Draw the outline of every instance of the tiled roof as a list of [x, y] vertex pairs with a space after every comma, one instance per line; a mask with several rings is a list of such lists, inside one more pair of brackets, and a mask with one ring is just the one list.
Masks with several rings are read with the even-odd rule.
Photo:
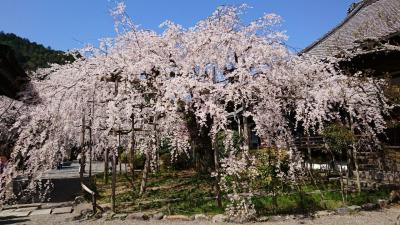
[[382, 38], [392, 33], [400, 31], [400, 0], [365, 0], [354, 8], [342, 22], [321, 38], [303, 50], [301, 53], [306, 53], [321, 57], [334, 56], [341, 51], [353, 48], [357, 44], [353, 43], [358, 40], [362, 40], [366, 38]]

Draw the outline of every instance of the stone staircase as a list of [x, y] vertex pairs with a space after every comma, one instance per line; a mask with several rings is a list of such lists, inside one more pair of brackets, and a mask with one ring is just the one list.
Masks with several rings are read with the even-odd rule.
[[[400, 187], [400, 152], [396, 151], [388, 153], [387, 151], [384, 152], [383, 157], [384, 158], [380, 157], [378, 152], [366, 151], [357, 152], [357, 158], [359, 166], [359, 171], [361, 188], [365, 190], [376, 189], [383, 187]], [[356, 176], [355, 178], [356, 171], [352, 170], [354, 175], [350, 182], [351, 187], [356, 187]], [[399, 157], [399, 159], [396, 158]]]

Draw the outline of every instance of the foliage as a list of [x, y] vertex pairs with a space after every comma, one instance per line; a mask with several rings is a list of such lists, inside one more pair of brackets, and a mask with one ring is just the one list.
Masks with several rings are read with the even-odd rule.
[[62, 65], [66, 63], [72, 63], [75, 59], [72, 55], [59, 51], [54, 50], [49, 47], [45, 48], [43, 45], [32, 42], [25, 38], [18, 37], [18, 36], [12, 33], [8, 33], [0, 32], [0, 44], [7, 45], [11, 47], [15, 51], [17, 60], [22, 67], [27, 71], [33, 71], [39, 68], [43, 68], [48, 67], [53, 63]]
[[342, 153], [348, 149], [352, 143], [354, 139], [354, 135], [348, 127], [338, 124], [332, 124], [330, 125], [324, 129], [323, 136], [325, 137], [325, 141], [332, 151], [338, 153]]
[[283, 190], [284, 186], [287, 185], [285, 181], [289, 171], [289, 165], [288, 156], [286, 151], [274, 148], [265, 148], [267, 149], [262, 149], [256, 153], [257, 155], [257, 168], [259, 176], [258, 182], [257, 186], [261, 187], [261, 189], [267, 193], [272, 195], [273, 204], [277, 207], [277, 197], [279, 190]]

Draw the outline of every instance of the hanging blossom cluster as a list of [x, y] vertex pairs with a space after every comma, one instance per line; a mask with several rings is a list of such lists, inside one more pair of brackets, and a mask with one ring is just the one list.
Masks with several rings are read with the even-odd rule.
[[[41, 172], [54, 167], [56, 152], [66, 155], [67, 146], [79, 146], [83, 115], [91, 123], [92, 145], [99, 154], [106, 148], [114, 148], [119, 145], [116, 132], [131, 129], [133, 125], [157, 133], [149, 134], [144, 131], [140, 138], [143, 151], [154, 153], [155, 136], [169, 139], [174, 147], [173, 158], [178, 154], [187, 152], [190, 147], [189, 127], [185, 116], [189, 113], [194, 113], [198, 127], [210, 126], [210, 137], [214, 139], [219, 131], [227, 131], [229, 124], [227, 108], [242, 109], [243, 115], [254, 120], [256, 133], [267, 145], [287, 150], [290, 157], [291, 176], [294, 180], [300, 170], [301, 156], [293, 145], [293, 130], [301, 126], [307, 131], [320, 132], [325, 124], [340, 119], [340, 112], [348, 112], [354, 119], [354, 125], [358, 130], [374, 136], [382, 131], [385, 125], [383, 114], [387, 112], [388, 106], [382, 92], [383, 81], [370, 78], [348, 77], [337, 70], [334, 63], [321, 62], [309, 56], [298, 56], [293, 54], [282, 44], [287, 37], [278, 29], [282, 18], [274, 14], [267, 14], [248, 24], [243, 23], [240, 17], [246, 10], [246, 6], [235, 7], [227, 6], [220, 7], [208, 18], [187, 29], [170, 21], [164, 22], [164, 33], [140, 29], [131, 21], [125, 12], [125, 7], [121, 2], [112, 13], [120, 32], [116, 38], [104, 38], [99, 48], [89, 46], [81, 51], [82, 56], [73, 63], [61, 66], [57, 65], [37, 72], [38, 79], [31, 79], [31, 90], [38, 94], [30, 96], [29, 110], [16, 117], [14, 128], [20, 131], [12, 153], [6, 176], [2, 175], [2, 185], [9, 183], [13, 177], [24, 175], [36, 180]], [[227, 158], [221, 160], [221, 184], [232, 197], [229, 210], [236, 215], [252, 214], [254, 209], [248, 197], [242, 198], [240, 192], [244, 191], [251, 193], [251, 189], [242, 178], [244, 173], [249, 179], [257, 175], [253, 167], [255, 159], [245, 149], [241, 152], [229, 153]], [[238, 177], [233, 189], [223, 184], [228, 176]], [[129, 137], [124, 135], [119, 142], [129, 143]], [[16, 165], [23, 163], [23, 169]]]
[[251, 156], [247, 148], [240, 148], [244, 151], [238, 151], [234, 146], [232, 142], [233, 138], [233, 131], [226, 131], [226, 135], [224, 141], [224, 146], [225, 150], [229, 155], [221, 160], [221, 168], [219, 174], [214, 172], [213, 176], [221, 176], [219, 182], [221, 189], [226, 191], [229, 202], [226, 208], [226, 212], [232, 220], [242, 222], [254, 219], [256, 215], [256, 211], [253, 202], [252, 204], [253, 191], [252, 187], [258, 175], [255, 156]]

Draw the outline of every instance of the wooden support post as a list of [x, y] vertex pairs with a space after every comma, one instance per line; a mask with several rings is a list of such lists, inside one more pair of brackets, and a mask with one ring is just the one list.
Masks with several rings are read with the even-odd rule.
[[97, 206], [95, 192], [90, 189], [85, 185], [82, 182], [81, 184], [82, 190], [86, 191], [87, 192], [92, 196], [92, 200], [93, 214], [97, 213], [96, 212]]
[[116, 211], [115, 206], [115, 200], [116, 182], [116, 153], [114, 149], [112, 152], [112, 185], [111, 202], [111, 206], [112, 210], [115, 214]]
[[146, 156], [144, 168], [142, 174], [142, 179], [140, 189], [139, 195], [142, 196], [146, 190], [146, 184], [148, 175], [150, 168], [150, 156], [149, 151], [146, 151], [145, 158]]
[[94, 193], [92, 196], [92, 200], [93, 214], [96, 214], [96, 206], [97, 202], [96, 204], [96, 198]]
[[120, 176], [122, 172], [122, 165], [121, 152], [122, 154], [121, 149], [121, 131], [119, 130], [121, 130], [119, 127], [118, 138], [118, 156], [119, 172]]
[[103, 176], [104, 180], [104, 183], [107, 184], [108, 184], [109, 168], [109, 148], [107, 147], [104, 152], [104, 178]]
[[309, 169], [310, 173], [312, 173], [313, 166], [312, 163], [312, 154], [310, 146], [310, 137], [308, 133], [307, 134], [307, 149], [308, 153]]
[[250, 149], [251, 145], [251, 133], [248, 122], [248, 118], [245, 116], [243, 116], [243, 131], [244, 143], [244, 147], [248, 150]]
[[157, 129], [157, 125], [155, 120], [154, 122], [154, 126], [155, 138], [156, 151], [155, 155], [156, 159], [155, 157], [156, 165], [156, 170], [158, 173], [160, 169], [159, 162], [160, 164], [159, 159], [159, 153], [160, 141]]
[[80, 167], [79, 172], [81, 184], [83, 181], [83, 175], [85, 168], [85, 153], [84, 149], [85, 141], [85, 111], [83, 111], [82, 117], [81, 132], [80, 145], [81, 143], [80, 149], [81, 147], [80, 152], [81, 157], [80, 160]]
[[[340, 170], [339, 172], [340, 178], [339, 176], [341, 188], [342, 203], [345, 204], [346, 204], [345, 192], [344, 187], [343, 175], [342, 170], [342, 166], [340, 166]], [[330, 148], [326, 142], [325, 138], [323, 138], [323, 141], [325, 149], [329, 152], [332, 158], [333, 164], [334, 165], [333, 170], [335, 170], [335, 168], [336, 162], [334, 153], [332, 152]], [[347, 195], [346, 196], [347, 198]]]
[[360, 180], [359, 169], [357, 157], [357, 150], [355, 144], [355, 136], [354, 130], [353, 119], [351, 115], [349, 115], [349, 125], [351, 130], [352, 136], [352, 155], [354, 160], [355, 170], [357, 186], [357, 189], [358, 193], [361, 193], [361, 185]]
[[90, 118], [89, 123], [89, 179], [91, 183], [92, 181], [92, 121]]
[[217, 206], [218, 208], [222, 208], [222, 203], [221, 192], [219, 183], [220, 179], [219, 162], [219, 154], [217, 146], [215, 142], [217, 140], [212, 140], [212, 145], [214, 152], [214, 168], [217, 175], [216, 176], [215, 181], [216, 199]]
[[135, 171], [134, 173], [135, 167], [135, 128], [135, 121], [134, 114], [132, 114], [131, 117], [131, 127], [132, 131], [131, 136], [131, 145], [130, 154], [131, 172], [131, 182], [134, 190], [134, 177]]

